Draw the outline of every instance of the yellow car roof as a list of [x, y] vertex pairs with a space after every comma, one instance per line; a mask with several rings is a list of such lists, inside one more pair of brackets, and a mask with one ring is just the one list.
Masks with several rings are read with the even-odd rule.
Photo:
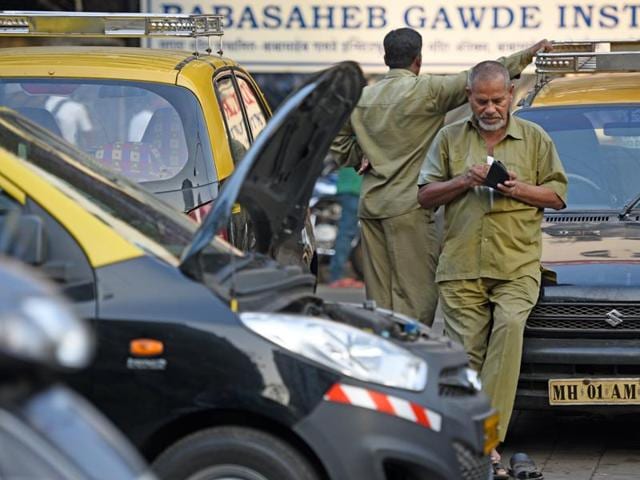
[[2, 77], [49, 77], [122, 79], [168, 83], [175, 83], [177, 74], [182, 65], [186, 64], [187, 60], [207, 62], [215, 69], [227, 65], [237, 65], [233, 60], [215, 55], [201, 55], [195, 60], [192, 53], [186, 51], [153, 49], [136, 47], [98, 47], [76, 46], [49, 46], [47, 47], [5, 48], [0, 56], [0, 72]]
[[531, 106], [548, 106], [594, 104], [633, 103], [640, 102], [640, 73], [602, 73], [600, 74], [578, 75], [553, 79], [543, 87], [533, 100]]

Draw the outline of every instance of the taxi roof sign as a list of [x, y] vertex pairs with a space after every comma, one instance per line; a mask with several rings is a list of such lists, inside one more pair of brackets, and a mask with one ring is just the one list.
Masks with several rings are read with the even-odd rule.
[[223, 35], [222, 23], [223, 15], [152, 14], [144, 13], [63, 12], [1, 11], [0, 16], [0, 36], [88, 37], [207, 37]]
[[553, 42], [553, 52], [539, 53], [536, 57], [536, 74], [546, 74], [612, 72], [627, 72], [640, 71], [640, 41], [635, 40], [627, 41], [605, 41], [583, 42]]

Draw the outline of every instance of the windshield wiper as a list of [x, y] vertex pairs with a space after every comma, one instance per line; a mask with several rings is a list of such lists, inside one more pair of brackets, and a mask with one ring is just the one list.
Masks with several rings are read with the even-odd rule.
[[629, 202], [625, 204], [618, 217], [622, 220], [626, 218], [634, 207], [640, 202], [640, 193], [639, 193], [634, 197], [629, 201]]

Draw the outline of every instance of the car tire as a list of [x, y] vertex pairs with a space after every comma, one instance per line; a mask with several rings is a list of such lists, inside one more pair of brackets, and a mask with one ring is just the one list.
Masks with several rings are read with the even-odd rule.
[[246, 480], [318, 480], [318, 476], [310, 464], [299, 452], [277, 437], [261, 431], [244, 427], [227, 426], [212, 428], [193, 434], [179, 441], [167, 449], [153, 462], [153, 468], [162, 480], [219, 480], [223, 479]]

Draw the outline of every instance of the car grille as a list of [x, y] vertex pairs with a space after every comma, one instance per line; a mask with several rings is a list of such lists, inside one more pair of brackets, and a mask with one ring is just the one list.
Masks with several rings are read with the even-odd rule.
[[[633, 364], [626, 365], [622, 364], [574, 364], [522, 363], [519, 377], [517, 397], [537, 397], [543, 405], [547, 407], [548, 385], [548, 379], [593, 377], [612, 378], [635, 378], [640, 376], [640, 366]], [[524, 408], [516, 398], [516, 408]]]
[[556, 214], [554, 215], [544, 215], [544, 221], [551, 223], [589, 223], [620, 222], [620, 220], [617, 215], [601, 214]]
[[460, 469], [461, 476], [460, 477], [461, 480], [485, 480], [489, 477], [490, 465], [490, 461], [488, 456], [476, 454], [473, 451], [462, 444], [457, 442], [453, 442], [453, 445]]
[[[565, 302], [561, 303], [542, 303], [535, 306], [527, 321], [525, 335], [530, 338], [587, 339], [607, 340], [609, 346], [615, 346], [616, 339], [636, 341], [640, 338], [640, 304], [624, 303], [592, 303]], [[595, 377], [640, 377], [640, 367], [636, 361], [609, 363], [605, 362], [585, 363], [580, 362], [564, 363], [559, 359], [523, 360], [519, 377], [516, 408], [527, 408], [527, 404], [548, 407], [548, 379]], [[608, 314], [613, 310], [617, 311], [616, 316], [623, 321], [615, 326], [606, 321]], [[560, 349], [569, 344], [557, 343]]]
[[[637, 332], [640, 336], [640, 305], [634, 304], [590, 303], [559, 303], [555, 304], [544, 303], [536, 305], [527, 320], [526, 331], [530, 333], [539, 332], [588, 332], [601, 333], [605, 332], [614, 333], [622, 333]], [[614, 310], [617, 312], [616, 316], [623, 321], [614, 326], [607, 321], [608, 315]]]

